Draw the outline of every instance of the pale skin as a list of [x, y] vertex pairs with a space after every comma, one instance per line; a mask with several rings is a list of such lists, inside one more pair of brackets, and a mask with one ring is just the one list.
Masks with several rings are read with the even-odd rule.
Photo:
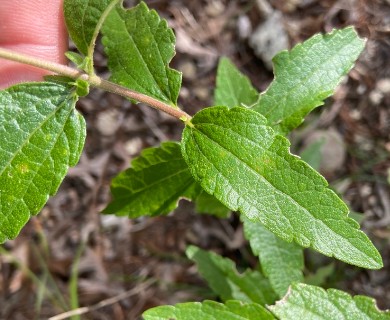
[[[64, 65], [65, 61], [64, 53], [67, 49], [68, 42], [64, 22], [62, 11], [62, 0], [0, 0], [0, 47], [27, 54]], [[42, 80], [42, 76], [49, 73], [48, 71], [8, 60], [0, 59], [0, 88], [4, 88], [16, 83], [28, 81], [37, 81]]]

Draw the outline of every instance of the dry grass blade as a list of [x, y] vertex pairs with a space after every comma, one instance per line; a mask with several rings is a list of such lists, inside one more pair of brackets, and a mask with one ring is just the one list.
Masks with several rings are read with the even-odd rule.
[[99, 309], [116, 303], [127, 298], [136, 294], [150, 287], [150, 286], [157, 281], [152, 279], [141, 284], [134, 288], [120, 294], [116, 296], [103, 300], [96, 304], [88, 307], [83, 307], [66, 312], [57, 315], [49, 318], [48, 320], [61, 320], [95, 311]]

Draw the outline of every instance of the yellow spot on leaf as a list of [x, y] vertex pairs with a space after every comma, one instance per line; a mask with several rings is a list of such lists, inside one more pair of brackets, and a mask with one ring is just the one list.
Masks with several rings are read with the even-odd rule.
[[29, 172], [29, 168], [27, 164], [19, 164], [17, 167], [18, 171], [19, 171], [23, 174], [27, 173]]

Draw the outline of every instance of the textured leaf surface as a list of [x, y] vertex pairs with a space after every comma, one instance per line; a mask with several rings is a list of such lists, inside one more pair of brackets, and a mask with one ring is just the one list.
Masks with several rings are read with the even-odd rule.
[[248, 239], [253, 252], [253, 253], [259, 257], [263, 273], [269, 280], [276, 293], [281, 297], [285, 295], [289, 286], [294, 282], [303, 282], [303, 275], [302, 271], [304, 267], [303, 249], [294, 243], [289, 243], [281, 239], [269, 231], [258, 221], [251, 221], [248, 219], [244, 218], [244, 230], [246, 239]]
[[336, 319], [353, 320], [386, 320], [390, 319], [390, 312], [383, 312], [378, 310], [373, 299], [365, 296], [358, 296], [352, 297], [345, 292], [334, 289], [328, 289], [326, 292], [323, 288], [302, 284], [294, 284], [291, 288], [286, 296], [282, 300], [277, 302], [275, 306], [268, 307], [279, 319], [284, 320], [296, 319], [305, 320], [332, 320]]
[[304, 116], [316, 107], [323, 104], [323, 100], [331, 95], [336, 87], [353, 66], [364, 47], [364, 40], [360, 39], [352, 27], [339, 30], [335, 30], [329, 34], [324, 35], [318, 34], [303, 43], [296, 46], [289, 52], [283, 51], [275, 56], [273, 60], [275, 79], [265, 93], [260, 96], [259, 102], [253, 109], [266, 117], [270, 126], [282, 133], [287, 133], [299, 125], [303, 120]]
[[204, 109], [195, 115], [190, 126], [185, 127], [182, 140], [182, 153], [195, 179], [208, 193], [213, 195], [230, 209], [239, 211], [252, 220], [259, 220], [271, 231], [286, 241], [294, 240], [303, 247], [309, 246], [322, 253], [349, 263], [368, 268], [379, 268], [383, 265], [380, 255], [365, 234], [358, 230], [359, 226], [355, 221], [347, 217], [348, 208], [333, 191], [328, 188], [326, 180], [304, 162], [289, 153], [289, 141], [276, 133], [266, 125], [266, 120], [261, 114], [245, 108], [236, 108], [215, 107]]
[[94, 32], [100, 18], [107, 7], [113, 0], [64, 0], [64, 15], [68, 31], [73, 41], [80, 52], [87, 56], [88, 54], [88, 48], [93, 40]]
[[16, 237], [20, 230], [30, 217], [38, 213], [48, 199], [49, 195], [54, 195], [68, 170], [69, 166], [74, 166], [78, 161], [84, 144], [86, 131], [84, 120], [74, 108], [77, 97], [69, 86], [53, 83], [31, 83], [14, 86], [0, 92], [0, 238], [0, 242]]
[[212, 301], [207, 301], [207, 300], [201, 303], [197, 302], [183, 303], [172, 306], [161, 306], [150, 309], [143, 313], [143, 319], [148, 320], [209, 320], [271, 320], [275, 318], [270, 312], [263, 307], [257, 304], [231, 300], [223, 304]]
[[193, 246], [189, 246], [186, 251], [187, 257], [197, 263], [199, 273], [204, 277], [213, 291], [224, 301], [233, 299], [248, 302], [254, 302], [262, 305], [274, 303], [277, 297], [269, 283], [260, 272], [256, 271], [248, 270], [242, 274], [238, 273], [234, 264], [230, 259], [224, 258], [212, 252], [205, 251]]
[[181, 84], [181, 73], [168, 67], [168, 64], [174, 55], [175, 36], [165, 20], [160, 20], [158, 14], [153, 10], [149, 10], [145, 3], [141, 3], [134, 8], [127, 10], [120, 8], [114, 10], [109, 14], [103, 26], [102, 31], [104, 35], [103, 42], [108, 58], [108, 65], [112, 75], [110, 80], [114, 82], [172, 105], [176, 107], [177, 99]]
[[172, 142], [167, 142], [156, 148], [150, 148], [143, 150], [142, 155], [132, 161], [132, 167], [122, 172], [112, 181], [111, 190], [114, 199], [103, 212], [106, 213], [111, 213], [122, 216], [126, 215], [133, 218], [145, 215], [152, 215], [166, 214], [175, 209], [180, 198], [183, 197], [193, 198], [197, 196], [196, 184], [181, 154], [180, 144]]
[[249, 79], [236, 68], [228, 58], [221, 58], [218, 65], [215, 94], [214, 92], [214, 101], [215, 105], [234, 107], [240, 106], [245, 107], [250, 107], [254, 105], [259, 98], [259, 94], [255, 88], [254, 89]]

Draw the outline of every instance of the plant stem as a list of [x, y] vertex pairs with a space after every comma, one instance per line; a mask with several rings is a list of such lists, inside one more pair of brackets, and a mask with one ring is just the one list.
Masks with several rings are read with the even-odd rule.
[[2, 58], [22, 63], [50, 71], [60, 75], [66, 76], [75, 79], [80, 79], [86, 81], [92, 86], [117, 94], [124, 97], [142, 102], [149, 105], [154, 108], [164, 112], [186, 123], [187, 123], [191, 120], [191, 116], [179, 108], [175, 108], [165, 103], [147, 95], [134, 91], [103, 79], [95, 75], [89, 75], [76, 69], [63, 65], [27, 55], [15, 52], [4, 48], [0, 48], [0, 58]]

